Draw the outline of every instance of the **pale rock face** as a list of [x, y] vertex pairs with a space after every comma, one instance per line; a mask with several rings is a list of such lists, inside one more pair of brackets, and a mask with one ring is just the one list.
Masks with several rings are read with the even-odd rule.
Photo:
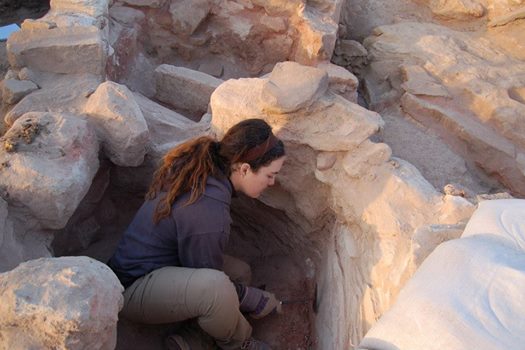
[[118, 22], [127, 25], [132, 25], [136, 23], [140, 23], [145, 17], [145, 14], [141, 11], [130, 7], [124, 6], [112, 6], [109, 15]]
[[[35, 231], [26, 225], [26, 227], [20, 227], [23, 225], [15, 225], [15, 221], [7, 203], [4, 199], [0, 198], [0, 273], [11, 270], [21, 263], [25, 261], [42, 257], [51, 257], [51, 253], [49, 248], [52, 236]], [[30, 220], [25, 217], [19, 215], [17, 219], [25, 224]]]
[[2, 84], [2, 98], [5, 103], [10, 104], [14, 104], [16, 103], [25, 96], [38, 89], [38, 86], [32, 82], [27, 80], [5, 79]]
[[306, 67], [294, 62], [284, 62], [276, 65], [270, 75], [268, 80], [263, 87], [260, 104], [263, 110], [270, 112], [287, 113], [296, 111], [300, 109], [308, 107], [324, 93], [328, 87], [328, 76], [326, 72], [320, 69]]
[[403, 75], [403, 82], [401, 86], [405, 91], [415, 95], [439, 96], [442, 97], [451, 97], [445, 87], [437, 82], [437, 81], [426, 72], [424, 68], [416, 65], [411, 66], [401, 66], [401, 70]]
[[516, 20], [525, 18], [525, 7], [522, 7], [518, 9], [507, 14], [497, 17], [496, 17], [489, 22], [489, 26], [493, 26], [492, 27], [505, 25]]
[[31, 80], [41, 88], [26, 96], [11, 109], [6, 115], [4, 119], [7, 125], [12, 125], [19, 118], [26, 113], [31, 112], [41, 112], [45, 111], [54, 112], [66, 112], [76, 114], [81, 113], [88, 100], [88, 96], [92, 94], [101, 82], [101, 77], [89, 74], [68, 75], [39, 73], [25, 68], [19, 72], [20, 79]]
[[119, 311], [123, 304], [122, 287], [113, 272], [104, 264], [86, 257], [63, 257], [33, 260], [22, 264], [15, 269], [0, 275], [0, 297], [2, 301], [0, 308], [2, 316], [0, 323], [0, 337], [5, 348], [16, 350], [36, 348], [43, 349], [96, 349], [107, 350], [114, 349], [116, 345], [116, 327]]
[[479, 1], [473, 0], [430, 0], [428, 4], [434, 14], [440, 16], [447, 18], [458, 19], [464, 19], [480, 17], [484, 15], [484, 8]]
[[210, 12], [213, 1], [209, 0], [182, 0], [180, 1], [172, 2], [170, 5], [169, 11], [172, 17], [174, 32], [178, 34], [191, 35]]
[[156, 88], [156, 98], [161, 101], [167, 103], [176, 108], [193, 114], [203, 114], [207, 111], [210, 97], [213, 92], [223, 81], [205, 73], [182, 67], [178, 67], [165, 64], [158, 67], [155, 71]]
[[89, 99], [85, 107], [85, 113], [89, 115], [89, 119], [93, 121], [97, 127], [98, 132], [102, 140], [104, 151], [111, 161], [116, 164], [122, 166], [138, 166], [143, 162], [146, 151], [146, 146], [149, 140], [149, 133], [147, 125], [143, 115], [135, 99], [133, 94], [126, 86], [111, 82], [106, 82], [101, 84]]
[[107, 16], [108, 12], [108, 7], [111, 0], [51, 0], [50, 3], [51, 10], [56, 12], [75, 13], [81, 13], [94, 17]]
[[122, 0], [122, 2], [131, 6], [141, 6], [155, 8], [159, 8], [163, 6], [166, 1], [167, 0]]
[[26, 114], [15, 122], [2, 138], [2, 148], [0, 148], [0, 161], [3, 165], [1, 171], [0, 185], [8, 194], [8, 201], [14, 205], [26, 207], [44, 228], [58, 229], [63, 228], [88, 190], [98, 167], [98, 142], [95, 134], [85, 121], [72, 115], [53, 113], [42, 113], [35, 112]]
[[340, 66], [331, 63], [323, 62], [319, 64], [316, 67], [326, 71], [329, 77], [329, 86], [330, 90], [337, 94], [342, 96], [352, 102], [357, 103], [357, 94], [358, 80], [356, 76], [346, 69]]
[[402, 94], [401, 103], [403, 111], [415, 119], [434, 128], [460, 151], [467, 145], [469, 150], [461, 155], [477, 163], [489, 173], [497, 174], [504, 184], [519, 193], [525, 193], [525, 178], [519, 169], [517, 155], [523, 152], [525, 143], [522, 117], [525, 113], [525, 105], [516, 92], [516, 87], [525, 86], [525, 81], [521, 73], [525, 68], [525, 64], [495, 47], [487, 40], [440, 26], [428, 24], [405, 23], [376, 28], [375, 35], [366, 39], [365, 44], [373, 60], [365, 76], [366, 85], [372, 105], [381, 108], [393, 104]]
[[294, 26], [299, 30], [300, 35], [298, 39], [298, 44], [297, 49], [293, 57], [296, 62], [308, 65], [314, 65], [320, 61], [326, 60], [330, 59], [335, 46], [337, 32], [338, 28], [337, 22], [330, 18], [324, 17], [321, 21], [317, 16], [317, 11], [305, 7], [300, 9], [298, 16], [295, 20]]
[[450, 240], [459, 238], [463, 232], [465, 225], [463, 224], [458, 224], [448, 225], [444, 224], [442, 225], [431, 225], [423, 227], [417, 229], [413, 237], [414, 247], [414, 263], [419, 267], [427, 257], [439, 244]]
[[7, 45], [9, 61], [12, 67], [19, 69], [26, 67], [46, 72], [63, 73], [69, 74], [74, 73], [88, 73], [102, 75], [104, 70], [108, 50], [101, 31], [95, 27], [79, 27], [49, 28], [33, 28], [16, 32], [10, 36]]
[[141, 110], [148, 127], [150, 135], [150, 142], [147, 148], [149, 154], [153, 155], [158, 160], [167, 151], [182, 142], [196, 136], [205, 134], [208, 125], [204, 119], [202, 122], [197, 123], [180, 114], [168, 109], [138, 93], [134, 93], [134, 97]]
[[[391, 149], [385, 144], [371, 142], [369, 138], [382, 127], [383, 122], [380, 116], [332, 93], [325, 88], [318, 93], [309, 93], [310, 102], [292, 109], [278, 104], [280, 100], [272, 102], [273, 113], [264, 112], [267, 105], [260, 103], [266, 86], [271, 80], [271, 75], [265, 78], [229, 80], [218, 87], [211, 96], [212, 129], [219, 137], [231, 126], [245, 118], [262, 118], [272, 125], [274, 133], [286, 144], [287, 159], [278, 177], [278, 185], [260, 198], [264, 203], [283, 210], [306, 231], [299, 237], [297, 233], [289, 239], [307, 246], [308, 236], [322, 227], [324, 234], [320, 244], [323, 256], [317, 267], [319, 275], [320, 309], [315, 322], [319, 349], [347, 349], [358, 342], [370, 326], [391, 305], [404, 282], [414, 273], [416, 267], [412, 238], [417, 229], [431, 225], [454, 225], [470, 216], [474, 209], [472, 204], [462, 197], [448, 199], [434, 189], [411, 164], [398, 159], [391, 159]], [[295, 65], [282, 65], [273, 71], [280, 76], [297, 77], [289, 83], [295, 91], [317, 91], [319, 75], [316, 80], [301, 78], [310, 75], [312, 68]], [[282, 199], [292, 197], [294, 205], [284, 205]], [[423, 245], [431, 251], [433, 242], [428, 238]]]
[[294, 12], [302, 8], [306, 5], [306, 0], [293, 0], [284, 2], [279, 0], [250, 0], [255, 5], [263, 7], [269, 15], [275, 15], [280, 14], [283, 12]]
[[31, 30], [60, 28], [64, 28], [78, 26], [88, 27], [92, 26], [100, 29], [106, 25], [106, 21], [104, 17], [95, 17], [80, 13], [59, 13], [50, 11], [44, 16], [36, 20], [30, 19], [25, 19], [21, 26], [22, 30]]

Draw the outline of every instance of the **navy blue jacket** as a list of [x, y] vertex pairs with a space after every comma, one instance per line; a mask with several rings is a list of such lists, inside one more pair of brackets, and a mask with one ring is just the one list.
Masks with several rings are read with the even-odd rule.
[[177, 198], [172, 206], [171, 215], [154, 224], [153, 215], [158, 202], [166, 193], [161, 193], [153, 200], [148, 200], [143, 204], [126, 230], [108, 264], [116, 274], [123, 285], [127, 288], [138, 278], [154, 270], [167, 266], [178, 266], [196, 268], [210, 268], [222, 270], [223, 266], [223, 253], [229, 237], [231, 224], [230, 207], [233, 190], [230, 181], [226, 178], [219, 179], [209, 176], [204, 194], [195, 202], [185, 206], [190, 194], [186, 193]]

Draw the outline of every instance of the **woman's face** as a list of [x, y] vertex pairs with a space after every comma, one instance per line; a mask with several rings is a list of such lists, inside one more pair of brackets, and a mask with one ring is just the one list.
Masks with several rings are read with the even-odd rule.
[[260, 167], [257, 171], [253, 172], [248, 163], [243, 163], [238, 169], [238, 170], [232, 173], [232, 180], [235, 190], [240, 191], [252, 198], [258, 198], [267, 187], [274, 185], [275, 181], [275, 178], [279, 172], [284, 162], [286, 157], [283, 156], [273, 161], [268, 165]]

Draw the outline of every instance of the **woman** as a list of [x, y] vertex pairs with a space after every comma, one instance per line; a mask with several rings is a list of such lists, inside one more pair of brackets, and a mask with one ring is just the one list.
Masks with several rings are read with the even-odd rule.
[[[125, 287], [122, 315], [134, 321], [153, 324], [176, 322], [196, 318], [199, 325], [215, 342], [221, 349], [269, 349], [268, 345], [250, 338], [252, 329], [241, 312], [247, 313], [257, 319], [276, 311], [280, 313], [280, 303], [273, 294], [238, 282], [243, 275], [247, 283], [246, 271], [229, 277], [222, 271], [232, 270], [225, 266], [224, 250], [230, 234], [230, 209], [231, 197], [238, 191], [256, 199], [268, 186], [272, 186], [285, 158], [284, 144], [272, 134], [271, 128], [265, 121], [258, 119], [247, 119], [233, 126], [219, 143], [208, 137], [201, 137], [182, 144], [170, 151], [163, 159], [163, 163], [157, 171], [144, 203], [125, 232], [114, 254], [108, 263]], [[197, 339], [191, 335], [177, 334], [169, 337], [167, 344], [170, 349], [193, 350], [201, 348]], [[227, 266], [233, 260], [226, 257]]]

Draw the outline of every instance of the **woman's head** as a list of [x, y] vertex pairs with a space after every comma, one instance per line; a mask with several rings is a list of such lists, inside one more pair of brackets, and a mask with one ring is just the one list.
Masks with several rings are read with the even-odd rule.
[[163, 199], [158, 204], [154, 219], [157, 222], [171, 213], [171, 205], [182, 193], [191, 192], [188, 204], [195, 202], [204, 192], [208, 176], [226, 176], [231, 180], [235, 190], [240, 191], [253, 198], [258, 197], [266, 187], [273, 185], [275, 177], [280, 169], [284, 160], [285, 151], [283, 143], [272, 134], [271, 127], [262, 119], [247, 119], [235, 125], [228, 130], [220, 142], [215, 141], [209, 137], [201, 137], [187, 141], [171, 150], [166, 154], [161, 165], [154, 175], [153, 182], [145, 198], [153, 199], [161, 192], [167, 193]]
[[219, 154], [225, 165], [228, 165], [227, 174], [228, 176], [238, 163], [248, 163], [253, 171], [257, 171], [260, 167], [269, 165], [272, 161], [285, 155], [284, 145], [280, 140], [273, 135], [271, 128], [263, 119], [248, 119], [240, 122], [230, 128], [219, 143]]
[[219, 155], [226, 167], [225, 171], [231, 180], [236, 190], [240, 191], [251, 197], [255, 198], [259, 196], [265, 188], [274, 184], [275, 178], [281, 167], [284, 161], [285, 152], [283, 143], [273, 135], [271, 128], [264, 120], [258, 119], [248, 119], [240, 122], [229, 129], [219, 144]]

